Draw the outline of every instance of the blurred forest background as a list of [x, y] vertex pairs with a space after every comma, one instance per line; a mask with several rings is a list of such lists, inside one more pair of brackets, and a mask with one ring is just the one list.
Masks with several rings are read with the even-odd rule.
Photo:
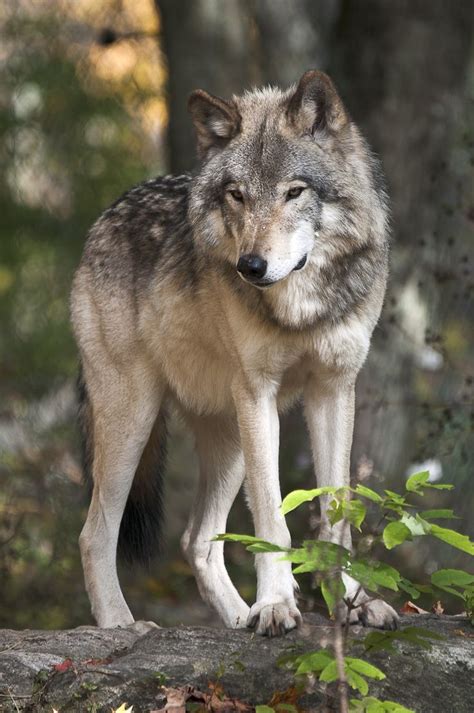
[[[352, 474], [374, 488], [402, 489], [406, 475], [427, 461], [433, 479], [455, 483], [455, 491], [424, 496], [428, 507], [454, 507], [461, 519], [451, 525], [472, 536], [474, 496], [473, 465], [474, 335], [472, 326], [474, 194], [474, 4], [469, 0], [122, 0], [3, 0], [0, 6], [0, 317], [0, 627], [71, 627], [91, 621], [76, 542], [86, 514], [75, 413], [76, 354], [69, 324], [68, 293], [88, 228], [104, 208], [132, 184], [164, 172], [190, 170], [194, 164], [194, 138], [186, 107], [187, 94], [197, 86], [225, 96], [262, 83], [292, 84], [308, 68], [322, 68], [331, 74], [351, 113], [383, 161], [393, 203], [393, 241], [390, 289], [368, 361], [360, 378]], [[191, 573], [177, 545], [192, 503], [195, 475], [192, 444], [179, 423], [174, 423], [167, 486], [167, 549], [149, 572], [126, 570], [121, 576], [127, 598], [137, 618], [153, 619], [163, 624], [209, 622], [213, 617], [200, 602]], [[284, 418], [281, 450], [282, 492], [313, 485], [308, 441], [301, 417], [296, 412]], [[463, 555], [429, 540], [399, 547], [391, 560], [418, 583], [439, 566], [465, 567]], [[252, 600], [255, 585], [250, 557], [238, 547], [228, 549], [230, 571], [244, 595]], [[305, 521], [300, 515], [289, 521], [296, 541], [317, 529], [317, 506]], [[251, 532], [250, 517], [241, 501], [232, 513], [230, 531]], [[319, 606], [306, 582], [304, 607]]]

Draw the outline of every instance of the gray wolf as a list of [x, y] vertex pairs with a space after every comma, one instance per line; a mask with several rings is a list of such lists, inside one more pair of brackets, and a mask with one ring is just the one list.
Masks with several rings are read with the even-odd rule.
[[[243, 484], [258, 537], [289, 547], [291, 537], [279, 508], [281, 499], [278, 469], [279, 413], [303, 396], [318, 485], [347, 485], [354, 416], [354, 385], [381, 310], [387, 278], [387, 204], [379, 166], [347, 112], [331, 80], [324, 73], [309, 71], [288, 91], [271, 88], [250, 91], [227, 101], [197, 89], [189, 98], [189, 108], [196, 131], [200, 166], [194, 175], [167, 176], [146, 181], [126, 193], [99, 218], [90, 232], [72, 289], [72, 320], [82, 363], [80, 416], [84, 435], [86, 469], [93, 481], [92, 499], [80, 543], [86, 585], [94, 616], [101, 627], [126, 627], [135, 622], [118, 585], [116, 551], [146, 562], [158, 546], [167, 411], [177, 408], [194, 434], [200, 471], [197, 499], [182, 540], [183, 550], [194, 571], [201, 594], [228, 627], [254, 626], [259, 634], [275, 635], [293, 629], [300, 620], [291, 565], [272, 554], [256, 555], [257, 599], [250, 609], [235, 588], [225, 568], [223, 543], [211, 539], [225, 530], [227, 515]], [[354, 580], [346, 578], [346, 596], [357, 597], [353, 618], [380, 627], [394, 627], [398, 615], [386, 602], [370, 599]], [[351, 545], [350, 532], [329, 524], [327, 499], [322, 501], [321, 538]]]

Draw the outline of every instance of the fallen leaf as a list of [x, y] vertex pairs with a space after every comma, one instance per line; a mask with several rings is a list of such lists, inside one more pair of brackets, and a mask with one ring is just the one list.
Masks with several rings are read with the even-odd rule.
[[438, 600], [433, 604], [432, 609], [433, 613], [434, 613], [438, 615], [442, 615], [444, 612], [444, 608], [441, 602], [441, 601]]
[[67, 658], [61, 663], [53, 665], [53, 669], [57, 672], [64, 672], [69, 670], [74, 667], [73, 661], [69, 658]]
[[423, 609], [410, 601], [407, 601], [402, 607], [400, 611], [403, 613], [408, 614], [428, 614], [429, 612], [428, 611]]
[[166, 713], [169, 711], [173, 711], [173, 713], [186, 713], [186, 702], [189, 697], [189, 691], [190, 687], [178, 688], [167, 687], [163, 686], [162, 689], [166, 696], [166, 702], [165, 707], [156, 711], [156, 713]]
[[84, 660], [80, 662], [83, 665], [91, 665], [95, 666], [100, 665], [106, 665], [112, 662], [112, 657], [108, 657], [110, 658], [98, 659], [93, 658]]
[[220, 684], [209, 682], [209, 692], [203, 692], [196, 688], [189, 686], [180, 688], [162, 687], [167, 699], [164, 708], [156, 709], [149, 713], [186, 713], [186, 703], [200, 704], [203, 710], [213, 713], [253, 713], [254, 707], [236, 699], [228, 698]]
[[279, 705], [282, 704], [289, 706], [293, 706], [295, 711], [299, 710], [298, 705], [298, 700], [301, 696], [301, 692], [296, 687], [292, 686], [283, 691], [278, 691], [274, 693], [269, 703], [269, 707], [274, 708], [278, 710]]
[[126, 703], [122, 703], [115, 711], [112, 711], [112, 713], [132, 713], [133, 709], [133, 705], [128, 708], [126, 708]]
[[474, 634], [468, 633], [460, 629], [456, 629], [452, 632], [458, 636], [460, 636], [470, 638], [474, 638]]

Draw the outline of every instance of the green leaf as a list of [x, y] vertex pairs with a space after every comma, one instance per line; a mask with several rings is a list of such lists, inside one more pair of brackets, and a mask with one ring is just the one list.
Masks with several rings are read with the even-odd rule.
[[368, 652], [372, 653], [379, 650], [385, 650], [394, 653], [396, 650], [392, 644], [396, 641], [402, 641], [428, 649], [432, 648], [430, 640], [444, 640], [443, 636], [421, 627], [412, 627], [407, 627], [403, 630], [389, 631], [374, 631], [367, 634], [363, 641], [364, 647]]
[[263, 542], [258, 542], [250, 544], [245, 548], [250, 552], [256, 554], [261, 553], [265, 553], [286, 552], [286, 550], [278, 546], [268, 542], [262, 541]]
[[433, 523], [430, 526], [430, 534], [458, 549], [474, 556], [474, 544], [467, 536], [450, 529], [444, 528]]
[[413, 599], [418, 599], [420, 596], [420, 591], [417, 587], [417, 585], [415, 585], [408, 580], [402, 577], [398, 583], [398, 587], [402, 590], [409, 594]]
[[461, 587], [465, 587], [474, 582], [474, 575], [468, 573], [462, 570], [454, 569], [443, 569], [435, 572], [431, 575], [431, 582], [436, 586], [443, 587], [455, 585]]
[[350, 557], [349, 551], [336, 544], [320, 541], [303, 542], [303, 547], [291, 550], [288, 553], [283, 559], [287, 560], [299, 565], [292, 571], [295, 573], [319, 571], [323, 572], [346, 565]]
[[335, 660], [333, 660], [323, 669], [318, 680], [329, 683], [337, 680], [338, 676], [337, 669], [337, 665]]
[[356, 488], [352, 490], [357, 494], [367, 498], [374, 502], [379, 503], [383, 502], [383, 498], [375, 491], [365, 486], [358, 484]]
[[293, 568], [293, 574], [309, 573], [321, 570], [316, 561], [308, 561]]
[[452, 509], [435, 509], [431, 510], [421, 511], [420, 514], [423, 518], [427, 520], [434, 519], [459, 519], [454, 513]]
[[341, 501], [333, 500], [330, 504], [327, 513], [330, 524], [333, 526], [338, 522], [342, 520], [344, 516], [343, 511], [343, 505]]
[[396, 653], [396, 650], [393, 645], [394, 638], [391, 631], [373, 631], [366, 635], [363, 642], [366, 651], [373, 652], [383, 650], [388, 651], [392, 653]]
[[350, 669], [367, 677], [373, 678], [377, 680], [382, 680], [386, 678], [386, 676], [380, 669], [369, 663], [361, 659], [357, 658], [345, 657], [346, 666], [350, 668]]
[[322, 572], [329, 568], [345, 565], [348, 561], [350, 557], [350, 552], [341, 546], [334, 543], [312, 540], [303, 542], [303, 546], [299, 548], [293, 548], [286, 553], [285, 559], [296, 564], [305, 563], [312, 563], [315, 569], [321, 569]]
[[255, 709], [255, 713], [275, 713], [275, 709], [266, 705], [257, 705]]
[[401, 521], [390, 522], [384, 529], [383, 534], [383, 541], [387, 549], [391, 549], [403, 543], [407, 538], [411, 538], [411, 533], [409, 528]]
[[393, 491], [386, 489], [388, 490], [384, 490], [384, 491], [389, 498], [395, 503], [399, 505], [405, 505], [405, 498], [397, 493]]
[[362, 695], [366, 695], [368, 692], [368, 685], [366, 681], [360, 674], [353, 670], [346, 667], [346, 676], [348, 684], [354, 689], [358, 690]]
[[366, 508], [363, 502], [357, 499], [352, 499], [347, 502], [343, 504], [343, 508], [344, 516], [354, 527], [360, 531], [360, 527], [366, 516]]
[[334, 613], [338, 601], [342, 600], [346, 591], [341, 576], [334, 575], [329, 579], [323, 579], [321, 583], [321, 591], [330, 615]]
[[253, 536], [241, 534], [224, 533], [218, 535], [213, 538], [213, 541], [237, 542], [245, 546], [248, 551], [261, 553], [262, 552], [281, 552], [286, 553], [287, 549]]
[[428, 470], [413, 474], [409, 477], [406, 483], [406, 491], [413, 492], [423, 495], [422, 490], [424, 488], [428, 488], [440, 490], [450, 490], [454, 487], [452, 484], [436, 483], [430, 483], [429, 480], [430, 474]]
[[297, 658], [296, 662], [298, 666], [295, 673], [298, 675], [314, 672], [320, 672], [333, 660], [333, 656], [326, 650], [322, 650], [306, 654], [305, 654]]
[[334, 500], [328, 512], [329, 520], [332, 526], [344, 518], [360, 531], [360, 527], [366, 516], [366, 508], [363, 502], [355, 498], [348, 500], [346, 498], [340, 501]]
[[429, 479], [430, 475], [429, 471], [423, 471], [412, 474], [407, 480], [405, 486], [407, 491], [412, 492], [419, 493], [422, 487], [426, 487], [427, 483]]
[[450, 586], [443, 586], [439, 585], [435, 588], [444, 592], [450, 593], [452, 595], [464, 600], [464, 597], [462, 593], [458, 590]]
[[335, 494], [340, 488], [325, 486], [324, 487], [306, 490], [296, 490], [289, 493], [284, 499], [280, 507], [281, 511], [285, 515], [298, 507], [303, 503], [311, 501], [315, 498], [325, 494]]
[[394, 568], [384, 563], [374, 560], [370, 560], [358, 558], [352, 561], [344, 570], [365, 587], [377, 593], [379, 585], [394, 591], [398, 591], [398, 583], [401, 577], [399, 572]]
[[402, 514], [401, 522], [408, 527], [412, 536], [421, 536], [429, 534], [431, 528], [431, 524], [424, 520], [418, 515], [414, 516], [406, 512]]
[[354, 713], [415, 713], [414, 711], [403, 706], [395, 702], [389, 701], [382, 701], [374, 697], [365, 697], [362, 699], [350, 699], [350, 711]]

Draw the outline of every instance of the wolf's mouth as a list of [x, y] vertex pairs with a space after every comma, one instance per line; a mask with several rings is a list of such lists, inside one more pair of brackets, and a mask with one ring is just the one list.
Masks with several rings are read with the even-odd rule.
[[305, 265], [307, 261], [307, 253], [297, 264], [293, 269], [293, 271], [297, 271], [302, 269]]

